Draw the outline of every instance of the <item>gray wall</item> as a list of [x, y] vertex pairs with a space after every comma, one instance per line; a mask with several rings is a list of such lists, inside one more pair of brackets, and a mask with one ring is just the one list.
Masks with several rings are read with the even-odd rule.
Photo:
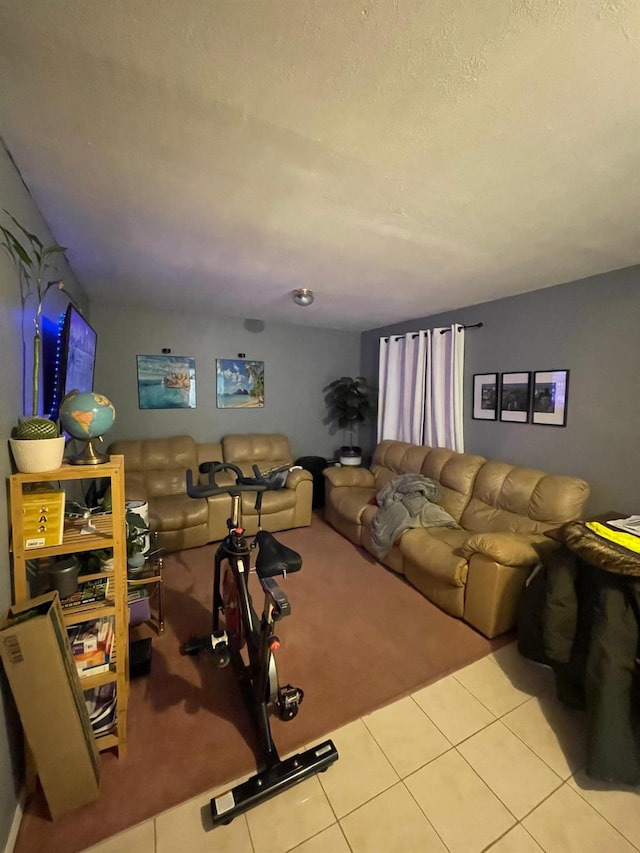
[[[331, 459], [342, 441], [341, 435], [334, 436], [326, 422], [323, 387], [339, 375], [358, 373], [360, 354], [359, 336], [354, 333], [220, 317], [168, 314], [146, 310], [121, 309], [112, 305], [92, 303], [92, 322], [98, 334], [98, 355], [94, 387], [111, 399], [116, 409], [116, 423], [105, 439], [108, 443], [118, 438], [163, 437], [187, 433], [199, 441], [216, 441], [227, 433], [282, 432], [289, 436], [294, 457], [317, 454]], [[170, 348], [173, 355], [194, 357], [196, 364], [196, 409], [140, 410], [138, 406], [136, 354], [161, 354], [162, 348]], [[248, 359], [265, 361], [265, 407], [252, 409], [216, 409], [216, 358], [234, 358], [244, 352]]]
[[[0, 454], [0, 477], [4, 483], [11, 473], [10, 458], [7, 440], [23, 411], [23, 370], [22, 317], [18, 274], [4, 251], [0, 249], [0, 362], [3, 366], [0, 372], [0, 434], [4, 439], [4, 450]], [[10, 691], [0, 666], [0, 849], [4, 849], [17, 807], [21, 774], [22, 757], [20, 731]], [[36, 207], [0, 140], [0, 210], [7, 209], [27, 228], [38, 235], [45, 245], [52, 243], [54, 239]], [[5, 613], [11, 602], [11, 596], [6, 489], [0, 490], [0, 613]], [[65, 285], [83, 308], [87, 303], [64, 259], [60, 258], [56, 265], [58, 275], [64, 279]], [[54, 320], [66, 305], [64, 295], [52, 289], [46, 297], [43, 313]], [[27, 353], [31, 352], [33, 313], [30, 312], [25, 324], [28, 337]], [[4, 213], [0, 211], [0, 221], [7, 227], [12, 226]], [[56, 278], [56, 268], [50, 277]], [[26, 374], [30, 376], [30, 363]]]
[[[640, 385], [638, 367], [640, 360], [640, 267], [633, 267], [554, 287], [366, 332], [362, 339], [362, 369], [367, 375], [378, 377], [378, 337], [391, 332], [398, 333], [458, 322], [464, 324], [483, 322], [483, 328], [467, 330], [465, 344], [465, 451], [555, 473], [577, 475], [589, 481], [592, 491], [588, 512], [598, 512], [610, 509], [637, 514], [640, 508]], [[474, 373], [538, 370], [569, 369], [568, 419], [566, 428], [475, 420], [471, 419], [472, 379]]]

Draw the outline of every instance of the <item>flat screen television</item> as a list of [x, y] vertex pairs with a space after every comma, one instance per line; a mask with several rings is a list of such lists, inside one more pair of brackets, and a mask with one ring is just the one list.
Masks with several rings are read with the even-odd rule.
[[65, 395], [73, 390], [84, 392], [93, 390], [97, 337], [96, 332], [78, 310], [70, 304], [61, 318], [58, 330], [53, 366], [47, 358], [48, 370], [54, 375], [50, 385], [50, 397], [44, 401], [45, 409], [53, 419], [57, 419], [60, 404]]

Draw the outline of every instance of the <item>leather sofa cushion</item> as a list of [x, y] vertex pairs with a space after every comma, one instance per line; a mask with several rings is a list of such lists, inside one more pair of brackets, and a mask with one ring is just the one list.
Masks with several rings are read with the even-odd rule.
[[[368, 507], [371, 500], [376, 494], [376, 490], [358, 487], [350, 487], [336, 488], [331, 493], [331, 504], [333, 509], [348, 522], [361, 523], [364, 510]], [[377, 511], [377, 508], [372, 506], [373, 511]]]
[[[295, 490], [286, 488], [271, 491], [267, 491], [262, 494], [262, 504], [261, 513], [265, 516], [278, 512], [295, 509], [297, 498]], [[256, 495], [252, 493], [243, 493], [241, 496], [241, 506], [243, 515], [258, 515], [255, 507]]]
[[476, 477], [471, 498], [461, 518], [461, 524], [469, 531], [482, 532], [542, 533], [546, 530], [579, 515], [589, 492], [589, 487], [586, 482], [577, 478], [548, 474], [532, 469], [522, 468], [498, 461], [485, 462]]
[[125, 455], [125, 490], [127, 499], [148, 499], [160, 496], [186, 494], [185, 470], [191, 468], [197, 477], [198, 461], [197, 445], [191, 436], [177, 436], [168, 438], [116, 441], [109, 448], [109, 453]]
[[292, 458], [288, 436], [281, 434], [240, 434], [223, 436], [221, 443], [224, 461], [236, 464], [248, 475], [252, 474], [252, 465], [256, 463], [261, 471], [269, 468], [292, 464]]
[[456, 521], [460, 522], [461, 517], [467, 505], [474, 481], [478, 472], [486, 462], [485, 458], [477, 455], [461, 454], [446, 448], [432, 448], [426, 457], [422, 467], [421, 473], [425, 476], [439, 481], [441, 485], [441, 497], [439, 503]]
[[467, 558], [462, 555], [461, 550], [469, 534], [465, 531], [447, 528], [415, 528], [406, 531], [400, 538], [399, 547], [405, 562], [405, 573], [410, 581], [412, 574], [421, 567], [428, 566], [428, 574], [442, 582], [461, 587], [466, 583], [468, 568]]
[[206, 500], [194, 500], [184, 494], [182, 495], [169, 495], [156, 497], [149, 501], [149, 520], [151, 528], [160, 532], [172, 530], [178, 530], [208, 523], [208, 506]]
[[392, 440], [383, 440], [375, 449], [372, 461], [371, 468], [387, 468], [392, 474], [413, 473], [420, 473], [424, 460], [430, 449], [429, 447], [416, 445], [410, 443]]
[[541, 558], [542, 553], [553, 545], [546, 537], [533, 534], [523, 535], [508, 533], [488, 532], [490, 533], [476, 533], [469, 537], [462, 548], [462, 554], [468, 559], [475, 553], [479, 553], [503, 565], [512, 566], [534, 566]]

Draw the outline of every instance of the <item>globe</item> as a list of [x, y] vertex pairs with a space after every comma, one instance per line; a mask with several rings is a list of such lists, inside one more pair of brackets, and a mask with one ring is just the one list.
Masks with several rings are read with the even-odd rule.
[[103, 395], [92, 392], [71, 392], [63, 400], [60, 406], [59, 416], [62, 429], [72, 437], [86, 442], [100, 437], [111, 428], [115, 420], [115, 408], [108, 398]]

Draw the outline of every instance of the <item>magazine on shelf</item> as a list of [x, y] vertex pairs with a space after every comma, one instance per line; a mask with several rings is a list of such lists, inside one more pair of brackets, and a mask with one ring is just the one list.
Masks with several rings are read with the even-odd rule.
[[109, 598], [108, 593], [108, 578], [100, 578], [83, 582], [79, 577], [78, 589], [70, 596], [61, 600], [61, 605], [63, 609], [70, 609], [96, 603]]
[[609, 520], [607, 524], [626, 533], [630, 533], [637, 536], [640, 536], [640, 515], [633, 515], [628, 517], [619, 519]]
[[106, 734], [114, 729], [117, 719], [117, 688], [114, 682], [86, 691], [85, 699], [93, 732], [95, 736]]

